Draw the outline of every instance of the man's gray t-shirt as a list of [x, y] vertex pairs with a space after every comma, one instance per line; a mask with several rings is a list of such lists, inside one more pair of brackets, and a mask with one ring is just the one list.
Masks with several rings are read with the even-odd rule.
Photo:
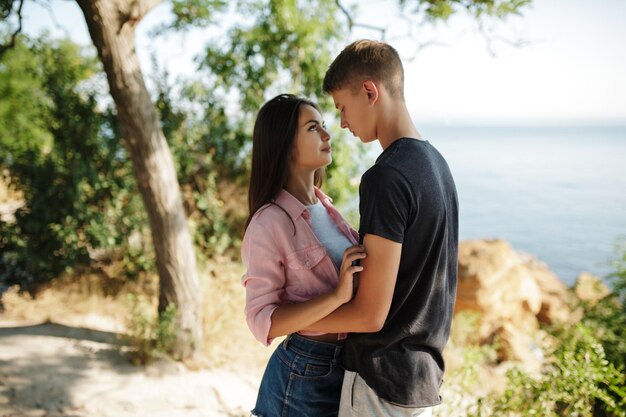
[[375, 333], [349, 333], [342, 355], [342, 363], [347, 370], [357, 372], [382, 399], [401, 406], [412, 407], [425, 407], [440, 404], [439, 389], [443, 379], [444, 363], [442, 352], [448, 339], [453, 314], [457, 283], [458, 231], [458, 203], [455, 185], [448, 166], [441, 154], [428, 142], [409, 138], [401, 138], [392, 143], [379, 157], [374, 165], [363, 175], [360, 187], [360, 235], [372, 234], [403, 244], [399, 269], [389, 314], [382, 329]]

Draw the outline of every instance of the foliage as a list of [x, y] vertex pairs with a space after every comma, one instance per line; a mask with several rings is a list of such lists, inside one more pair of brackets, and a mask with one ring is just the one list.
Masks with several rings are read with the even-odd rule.
[[331, 51], [347, 33], [336, 21], [337, 5], [333, 0], [318, 0], [304, 4], [303, 2], [279, 0], [267, 0], [265, 1], [241, 1], [239, 7], [241, 17], [228, 32], [228, 36], [210, 46], [203, 61], [203, 67], [214, 75], [216, 83], [226, 91], [236, 91], [243, 112], [255, 112], [269, 96], [273, 96], [284, 91], [289, 91], [318, 99], [323, 96], [321, 88], [324, 72], [332, 60]]
[[620, 254], [618, 258], [614, 261], [615, 272], [611, 273], [607, 278], [611, 283], [613, 287], [612, 293], [618, 298], [624, 308], [626, 308], [626, 243], [617, 246], [616, 253]]
[[[447, 349], [462, 353], [463, 358], [461, 366], [450, 373], [449, 378], [454, 381], [454, 385], [461, 393], [462, 397], [464, 393], [471, 392], [473, 388], [479, 381], [479, 371], [480, 367], [489, 364], [494, 364], [497, 360], [497, 354], [498, 346], [495, 344], [482, 344], [478, 336], [479, 332], [480, 314], [476, 312], [462, 311], [455, 314], [452, 324], [450, 337]], [[460, 408], [460, 405], [455, 408]]]
[[[606, 278], [612, 285], [612, 292], [596, 303], [582, 303], [584, 317], [583, 321], [597, 339], [601, 341], [607, 360], [623, 373], [626, 369], [626, 247], [618, 247], [616, 252], [621, 255], [615, 262], [615, 271]], [[623, 385], [621, 396], [616, 394], [613, 399], [617, 402], [622, 401], [622, 408], [626, 409], [625, 389]], [[599, 409], [606, 410], [606, 406], [600, 404]]]
[[130, 346], [130, 354], [131, 362], [137, 365], [145, 365], [161, 355], [173, 355], [175, 350], [176, 336], [175, 330], [176, 310], [176, 306], [172, 303], [163, 311], [153, 318], [154, 315], [149, 313], [154, 310], [146, 297], [142, 295], [129, 294], [130, 312], [129, 322], [127, 326], [128, 332], [123, 339], [124, 344]]
[[[211, 102], [207, 92], [204, 100], [198, 101], [204, 103], [198, 116], [191, 112], [184, 111], [181, 104], [175, 104], [171, 87], [166, 82], [167, 74], [161, 74], [157, 80], [157, 93], [156, 106], [160, 113], [163, 129], [174, 158], [189, 221], [193, 229], [193, 236], [198, 255], [202, 258], [224, 253], [230, 249], [237, 247], [240, 241], [239, 226], [244, 220], [228, 218], [224, 208], [224, 203], [219, 194], [217, 181], [219, 177], [237, 182], [245, 170], [234, 153], [248, 138], [242, 133], [242, 128], [231, 124], [223, 109]], [[183, 86], [181, 102], [192, 102], [198, 99], [198, 87], [194, 82]]]
[[422, 14], [431, 21], [442, 20], [446, 20], [460, 10], [468, 13], [478, 19], [482, 18], [486, 16], [499, 18], [503, 18], [511, 14], [518, 14], [520, 9], [531, 3], [531, 0], [477, 0], [473, 1], [461, 0], [399, 0], [400, 5], [403, 7], [413, 6], [413, 12], [417, 14]]
[[608, 276], [613, 285], [612, 293], [596, 303], [582, 302], [583, 319], [576, 325], [552, 329], [559, 345], [546, 355], [552, 360], [540, 376], [533, 377], [518, 369], [511, 371], [508, 375], [508, 386], [503, 395], [481, 398], [468, 415], [472, 417], [509, 415], [540, 416], [597, 416], [622, 417], [626, 416], [626, 327], [626, 307], [624, 303], [626, 292], [626, 248], [619, 248], [620, 257], [615, 264], [617, 270]]
[[593, 330], [595, 336], [601, 341], [607, 356], [607, 359], [621, 369], [626, 369], [626, 310], [623, 303], [618, 301], [618, 296], [613, 293], [593, 305], [587, 304], [584, 305], [585, 316], [584, 321], [589, 328]]
[[625, 376], [607, 360], [602, 345], [592, 334], [589, 328], [581, 324], [564, 330], [560, 337], [561, 343], [551, 355], [553, 361], [541, 375], [534, 377], [517, 368], [507, 374], [508, 384], [504, 393], [500, 396], [482, 398], [472, 407], [468, 415], [472, 417], [493, 416], [536, 416], [591, 417], [600, 405], [604, 406], [608, 416], [626, 416], [625, 389]]
[[5, 285], [16, 284], [30, 288], [78, 265], [90, 264], [94, 257], [106, 261], [106, 253], [127, 246], [127, 237], [145, 221], [132, 177], [132, 171], [120, 142], [116, 121], [112, 110], [99, 110], [98, 79], [99, 67], [93, 56], [87, 56], [76, 46], [67, 41], [49, 41], [44, 38], [29, 43], [20, 39], [16, 47], [5, 54], [0, 62], [0, 89], [3, 99], [0, 105], [0, 165], [9, 171], [12, 186], [23, 193], [26, 205], [15, 213], [15, 224], [0, 223], [0, 281]]
[[[245, 197], [250, 166], [251, 132], [256, 112], [265, 100], [274, 94], [285, 91], [298, 93], [313, 98], [322, 97], [321, 89], [323, 73], [331, 59], [330, 46], [346, 33], [335, 22], [336, 4], [330, 1], [319, 1], [314, 5], [306, 5], [295, 1], [240, 1], [234, 13], [239, 15], [225, 36], [218, 37], [209, 46], [200, 63], [201, 78], [181, 82], [180, 95], [176, 103], [172, 102], [171, 87], [164, 82], [166, 75], [160, 77], [157, 105], [164, 121], [164, 129], [175, 159], [191, 223], [195, 229], [194, 238], [199, 254], [219, 254], [239, 246], [245, 214], [245, 198], [238, 199], [239, 210], [232, 210], [220, 195], [219, 188], [225, 182], [239, 189], [239, 195]], [[334, 162], [328, 170], [327, 192], [335, 198], [336, 202], [355, 212], [356, 189], [359, 165], [364, 152], [354, 141], [335, 140], [333, 146]], [[167, 125], [165, 121], [176, 114], [180, 116], [174, 127]], [[322, 103], [328, 107], [328, 101], [324, 96]], [[326, 46], [320, 49], [320, 40]]]
[[172, 26], [175, 29], [183, 29], [189, 25], [193, 24], [205, 26], [216, 22], [216, 15], [225, 8], [228, 2], [221, 0], [172, 0], [172, 10], [176, 18]]
[[[321, 85], [324, 71], [330, 62], [331, 56], [330, 50], [346, 32], [336, 22], [337, 5], [331, 0], [319, 0], [311, 4], [293, 1], [277, 0], [252, 1], [244, 0], [236, 3], [236, 7], [231, 10], [232, 17], [230, 26], [222, 25], [220, 33], [211, 40], [204, 55], [199, 57], [201, 77], [186, 86], [184, 97], [194, 104], [202, 103], [203, 111], [198, 120], [206, 124], [210, 133], [205, 139], [218, 166], [226, 170], [225, 174], [240, 175], [246, 171], [247, 156], [250, 150], [250, 136], [256, 112], [265, 100], [276, 94], [287, 91], [315, 98], [322, 97]], [[220, 7], [207, 5], [195, 8], [195, 12], [181, 15], [175, 11], [176, 20], [171, 27], [177, 28], [185, 27], [185, 23], [203, 26], [209, 23], [201, 16], [222, 11]]]

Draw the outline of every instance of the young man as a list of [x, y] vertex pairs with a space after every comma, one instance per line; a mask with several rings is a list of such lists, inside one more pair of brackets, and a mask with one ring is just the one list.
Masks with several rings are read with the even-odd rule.
[[428, 141], [422, 140], [411, 119], [404, 100], [404, 78], [402, 64], [397, 51], [388, 44], [362, 39], [346, 47], [332, 63], [324, 78], [324, 90], [331, 95], [341, 115], [341, 127], [348, 129], [364, 143], [378, 140], [384, 150], [375, 163], [363, 176], [360, 187], [360, 234], [368, 256], [362, 262], [358, 291], [354, 298], [311, 327], [325, 331], [350, 332], [343, 349], [342, 362], [347, 371], [344, 379], [339, 416], [429, 416], [432, 412], [432, 407], [440, 403], [439, 389], [443, 380], [444, 364], [442, 352], [447, 341], [453, 314], [457, 283], [458, 225], [458, 206], [455, 185], [447, 164], [442, 156]]

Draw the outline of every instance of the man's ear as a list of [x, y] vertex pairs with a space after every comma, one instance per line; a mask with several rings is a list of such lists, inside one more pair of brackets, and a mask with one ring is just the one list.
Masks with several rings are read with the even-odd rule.
[[378, 101], [379, 96], [379, 92], [378, 88], [374, 82], [370, 80], [366, 80], [368, 81], [364, 81], [362, 86], [367, 95], [369, 103], [373, 104]]

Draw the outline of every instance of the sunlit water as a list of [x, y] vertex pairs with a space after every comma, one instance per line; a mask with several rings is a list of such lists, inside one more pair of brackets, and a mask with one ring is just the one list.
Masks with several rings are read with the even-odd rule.
[[[565, 128], [420, 126], [420, 133], [438, 149], [448, 161], [456, 182], [460, 205], [460, 236], [462, 240], [481, 238], [500, 238], [509, 241], [515, 249], [533, 254], [548, 265], [566, 284], [572, 285], [580, 272], [587, 271], [604, 278], [613, 269], [611, 263], [617, 257], [616, 244], [626, 243], [626, 127], [569, 127]], [[371, 150], [379, 154], [380, 148]]]

